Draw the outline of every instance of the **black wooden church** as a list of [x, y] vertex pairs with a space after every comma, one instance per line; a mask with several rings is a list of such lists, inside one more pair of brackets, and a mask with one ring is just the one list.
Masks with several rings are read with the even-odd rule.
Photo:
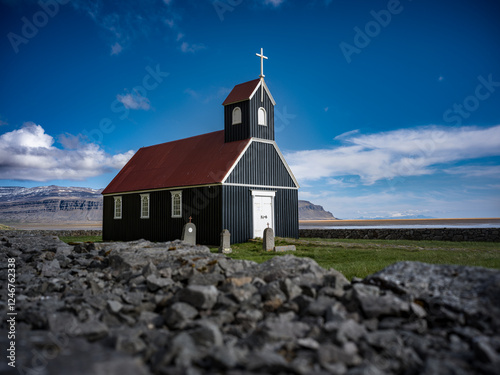
[[275, 141], [274, 120], [274, 110], [275, 102], [265, 82], [263, 72], [263, 58], [267, 59], [261, 50], [261, 71], [260, 78], [236, 85], [224, 101], [224, 130], [151, 146], [140, 148], [104, 190], [103, 240], [133, 240], [142, 238], [154, 241], [165, 241], [179, 239], [184, 225], [191, 216], [197, 228], [197, 242], [203, 244], [218, 244], [222, 229], [229, 229], [232, 243], [244, 242], [251, 238], [262, 237], [265, 228], [272, 227], [276, 236], [298, 238], [298, 184]]

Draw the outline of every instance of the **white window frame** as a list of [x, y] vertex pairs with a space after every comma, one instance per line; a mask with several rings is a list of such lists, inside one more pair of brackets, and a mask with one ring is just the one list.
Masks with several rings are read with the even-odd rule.
[[241, 124], [242, 122], [242, 112], [240, 107], [235, 107], [232, 112], [232, 125]]
[[140, 194], [141, 206], [140, 204], [141, 209], [140, 216], [141, 219], [149, 219], [150, 211], [150, 194]]
[[[267, 113], [265, 109], [266, 108], [260, 107], [258, 110], [258, 125], [265, 126], [267, 126]], [[263, 114], [263, 123], [261, 123], [261, 115], [260, 117], [261, 111]]]
[[123, 214], [122, 203], [122, 196], [114, 196], [114, 219], [122, 219]]
[[[171, 191], [171, 217], [174, 218], [181, 218], [182, 216], [182, 192], [183, 191], [180, 190], [176, 191]], [[175, 198], [178, 194], [179, 196], [179, 207], [177, 212], [175, 209]]]

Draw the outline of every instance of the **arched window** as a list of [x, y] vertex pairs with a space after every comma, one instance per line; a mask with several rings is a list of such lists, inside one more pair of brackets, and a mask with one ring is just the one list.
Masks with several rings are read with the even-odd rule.
[[121, 219], [122, 217], [122, 197], [120, 196], [114, 196], [114, 219]]
[[171, 191], [171, 213], [172, 211], [171, 217], [174, 218], [178, 218], [182, 217], [182, 191]]
[[267, 125], [267, 118], [265, 109], [262, 107], [260, 107], [258, 111], [258, 125], [268, 126]]
[[143, 219], [148, 219], [149, 217], [150, 204], [149, 203], [149, 194], [142, 194], [140, 195], [141, 201], [141, 213], [140, 218]]
[[242, 117], [241, 112], [241, 111], [240, 107], [235, 107], [232, 112], [232, 124], [239, 124], [242, 122], [241, 117]]

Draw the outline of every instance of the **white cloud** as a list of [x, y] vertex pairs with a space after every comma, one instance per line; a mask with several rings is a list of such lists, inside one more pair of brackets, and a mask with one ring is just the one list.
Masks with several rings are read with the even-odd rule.
[[122, 50], [123, 48], [118, 42], [111, 46], [111, 55], [118, 55]]
[[190, 88], [186, 88], [183, 92], [191, 96], [192, 98], [197, 99], [199, 98], [199, 93], [194, 90]]
[[[81, 180], [108, 172], [113, 169], [120, 169], [135, 153], [131, 150], [123, 154], [109, 155], [96, 144], [86, 144], [80, 143], [76, 149], [59, 148], [54, 146], [54, 138], [46, 133], [41, 125], [37, 125], [31, 122], [26, 122], [21, 129], [5, 133], [0, 136], [0, 179], [42, 181], [58, 179]], [[72, 147], [77, 146], [76, 136], [66, 135], [62, 137], [61, 144]]]
[[208, 89], [197, 91], [190, 88], [185, 89], [184, 92], [189, 95], [194, 99], [198, 100], [204, 103], [208, 103], [214, 100], [222, 100], [228, 95], [231, 90], [230, 88], [224, 87], [215, 88], [211, 87], [212, 88]]
[[300, 180], [314, 180], [351, 175], [359, 176], [365, 185], [370, 185], [381, 179], [390, 179], [398, 177], [428, 175], [436, 172], [440, 164], [491, 156], [500, 155], [500, 125], [488, 128], [464, 127], [459, 128], [430, 126], [407, 129], [403, 129], [368, 135], [360, 135], [356, 132], [345, 133], [335, 138], [344, 141], [346, 145], [330, 149], [308, 150], [291, 152], [285, 155], [296, 177]]
[[284, 0], [264, 0], [264, 4], [267, 5], [271, 5], [275, 7], [277, 7], [284, 3]]
[[134, 94], [128, 93], [124, 95], [117, 95], [117, 100], [121, 102], [126, 108], [131, 109], [137, 110], [140, 109], [147, 111], [151, 108], [149, 99], [138, 94]]
[[343, 133], [333, 138], [336, 140], [341, 140], [349, 137], [355, 134], [358, 134], [359, 132], [358, 128], [357, 130], [354, 130]]
[[181, 51], [184, 53], [194, 53], [200, 50], [202, 50], [206, 48], [203, 44], [191, 44], [187, 42], [183, 41], [181, 45]]
[[166, 19], [165, 18], [164, 23], [171, 28], [174, 28], [175, 24], [175, 21], [172, 19]]
[[500, 178], [500, 166], [461, 166], [447, 169], [443, 171], [449, 174], [458, 174], [463, 175], [466, 177], [487, 177]]
[[26, 148], [47, 148], [51, 147], [54, 142], [54, 138], [45, 133], [42, 127], [31, 122], [27, 122], [21, 129], [12, 131], [4, 134], [0, 137], [2, 144], [11, 144]]

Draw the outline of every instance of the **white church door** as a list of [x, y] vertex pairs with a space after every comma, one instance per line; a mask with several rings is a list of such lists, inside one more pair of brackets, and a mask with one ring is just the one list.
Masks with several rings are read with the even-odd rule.
[[275, 191], [252, 191], [253, 205], [253, 238], [258, 237], [262, 238], [264, 230], [269, 226], [269, 227], [274, 229], [274, 201]]

